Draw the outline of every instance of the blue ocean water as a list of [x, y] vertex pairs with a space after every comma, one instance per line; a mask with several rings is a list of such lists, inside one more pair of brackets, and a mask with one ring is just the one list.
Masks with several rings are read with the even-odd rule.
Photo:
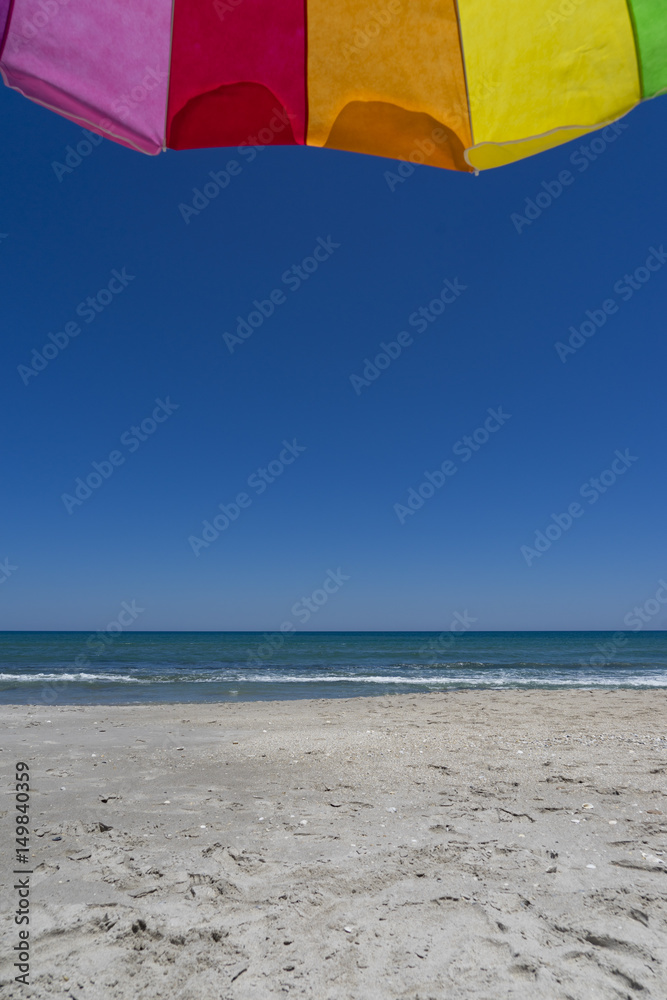
[[118, 633], [54, 632], [0, 632], [0, 704], [89, 704], [216, 701], [342, 697], [471, 688], [667, 687], [667, 631], [613, 632], [351, 632], [347, 633], [165, 632]]

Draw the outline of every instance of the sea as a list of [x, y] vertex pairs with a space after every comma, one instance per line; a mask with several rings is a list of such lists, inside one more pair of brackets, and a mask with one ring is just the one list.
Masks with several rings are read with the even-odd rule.
[[575, 631], [543, 632], [298, 632], [288, 633], [226, 632], [0, 632], [0, 704], [129, 704], [163, 702], [207, 702], [346, 697], [470, 689], [579, 688], [667, 688], [667, 630], [632, 632]]

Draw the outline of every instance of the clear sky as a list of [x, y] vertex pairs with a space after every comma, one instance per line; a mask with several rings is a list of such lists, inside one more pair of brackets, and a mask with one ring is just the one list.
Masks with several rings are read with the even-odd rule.
[[449, 629], [455, 611], [475, 619], [475, 629], [615, 629], [666, 580], [665, 326], [667, 277], [667, 100], [646, 104], [592, 146], [589, 138], [478, 177], [423, 167], [399, 180], [396, 161], [304, 148], [263, 148], [252, 162], [230, 149], [143, 156], [104, 140], [92, 146], [78, 127], [3, 88], [0, 92], [3, 442], [0, 629], [98, 629], [117, 616], [125, 601], [143, 609], [130, 627], [145, 629], [273, 630], [292, 619], [291, 607], [338, 574], [340, 584], [310, 619], [308, 629]]

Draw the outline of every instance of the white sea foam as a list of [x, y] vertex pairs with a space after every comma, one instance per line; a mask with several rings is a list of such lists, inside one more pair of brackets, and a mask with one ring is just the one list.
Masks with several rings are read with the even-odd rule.
[[242, 675], [223, 675], [212, 677], [178, 678], [182, 683], [223, 683], [227, 682], [242, 683], [342, 683], [412, 685], [424, 685], [429, 687], [461, 685], [473, 687], [481, 686], [512, 687], [530, 686], [571, 687], [602, 687], [635, 686], [667, 687], [667, 674], [652, 678], [642, 676], [617, 678], [590, 676], [569, 679], [537, 676], [519, 677], [503, 677], [490, 671], [484, 676], [472, 677], [468, 675], [442, 677], [424, 676], [417, 677], [373, 675], [312, 675], [302, 676], [274, 674]]
[[81, 672], [77, 673], [46, 673], [22, 674], [0, 673], [0, 682], [13, 682], [18, 683], [67, 681], [71, 682], [94, 681], [109, 681], [127, 683], [150, 683], [150, 680], [132, 677], [127, 675], [115, 674], [92, 674]]
[[349, 673], [345, 674], [284, 674], [267, 670], [260, 673], [247, 674], [232, 670], [201, 673], [180, 673], [148, 675], [141, 677], [115, 673], [91, 673], [83, 672], [18, 674], [0, 673], [0, 683], [22, 684], [53, 683], [110, 683], [122, 685], [221, 684], [340, 684], [403, 686], [423, 686], [429, 688], [469, 687], [518, 688], [528, 687], [585, 688], [635, 687], [640, 688], [667, 688], [667, 673], [649, 675], [637, 673], [633, 674], [589, 673], [566, 677], [562, 672], [548, 677], [541, 673], [521, 673], [503, 668], [487, 669], [482, 672], [453, 672], [452, 668], [444, 675], [438, 676], [431, 673], [418, 675]]

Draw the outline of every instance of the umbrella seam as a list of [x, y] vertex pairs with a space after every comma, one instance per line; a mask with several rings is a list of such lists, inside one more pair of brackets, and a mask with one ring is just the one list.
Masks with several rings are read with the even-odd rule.
[[7, 13], [7, 17], [2, 37], [0, 41], [0, 59], [1, 61], [4, 50], [9, 32], [15, 3], [15, 0], [10, 0]]
[[170, 83], [171, 79], [172, 60], [173, 34], [175, 10], [176, 0], [172, 0], [171, 8], [171, 17], [169, 43], [168, 71], [165, 106], [164, 125], [162, 151], [167, 152], [169, 113]]

